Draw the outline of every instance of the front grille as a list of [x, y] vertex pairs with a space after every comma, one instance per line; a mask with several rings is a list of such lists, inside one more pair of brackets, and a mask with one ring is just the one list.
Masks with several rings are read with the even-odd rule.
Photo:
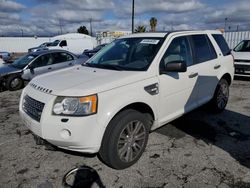
[[23, 100], [23, 110], [33, 119], [39, 122], [40, 122], [41, 115], [45, 104], [32, 98], [27, 95], [26, 95]]
[[250, 71], [250, 65], [243, 65], [235, 64], [235, 69], [237, 70], [241, 70]]

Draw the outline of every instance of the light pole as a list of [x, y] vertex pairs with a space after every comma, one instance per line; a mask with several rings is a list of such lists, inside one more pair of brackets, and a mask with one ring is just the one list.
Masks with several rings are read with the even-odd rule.
[[132, 33], [134, 33], [134, 0], [132, 0]]

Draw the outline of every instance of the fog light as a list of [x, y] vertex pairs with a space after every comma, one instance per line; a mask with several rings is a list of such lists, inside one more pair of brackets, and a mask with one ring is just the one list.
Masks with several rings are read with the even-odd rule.
[[71, 135], [71, 132], [69, 130], [65, 129], [63, 129], [60, 133], [61, 137], [65, 139], [69, 139]]

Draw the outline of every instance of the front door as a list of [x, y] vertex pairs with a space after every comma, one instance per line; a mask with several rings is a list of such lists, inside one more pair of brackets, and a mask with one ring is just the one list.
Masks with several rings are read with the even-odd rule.
[[52, 54], [45, 54], [40, 56], [30, 64], [30, 79], [31, 79], [38, 75], [49, 72], [53, 70], [53, 59], [51, 55]]
[[159, 77], [159, 88], [160, 100], [159, 107], [160, 105], [159, 112], [159, 125], [166, 123], [197, 107], [197, 101], [198, 87], [197, 85], [198, 71], [197, 67], [193, 64], [192, 52], [189, 41], [186, 36], [181, 36], [173, 39], [166, 51], [161, 61], [160, 68], [166, 64], [175, 61], [185, 62], [187, 65], [187, 72], [169, 72], [165, 74], [161, 74]]

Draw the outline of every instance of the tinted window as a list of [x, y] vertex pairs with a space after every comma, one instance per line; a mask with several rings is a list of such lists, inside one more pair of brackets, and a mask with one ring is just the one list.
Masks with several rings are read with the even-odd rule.
[[236, 46], [234, 50], [234, 51], [239, 52], [250, 52], [250, 41], [244, 40], [246, 41], [243, 41]]
[[191, 49], [188, 41], [186, 37], [177, 37], [172, 41], [164, 55], [160, 65], [162, 69], [167, 63], [175, 61], [182, 62], [186, 62], [187, 66], [189, 66], [193, 64], [191, 52]]
[[222, 52], [223, 55], [225, 56], [230, 54], [230, 48], [229, 48], [227, 43], [226, 42], [224, 38], [221, 34], [214, 34], [212, 35], [216, 42], [220, 48]]
[[54, 61], [54, 63], [59, 63], [73, 60], [74, 59], [73, 56], [67, 53], [63, 52], [58, 52], [60, 53], [54, 53], [52, 54]]
[[44, 54], [46, 55], [42, 55], [35, 60], [32, 64], [32, 67], [35, 68], [49, 65], [53, 64], [53, 60], [50, 54]]
[[191, 37], [193, 42], [195, 54], [195, 61], [196, 63], [200, 63], [211, 60], [216, 58], [217, 56], [213, 47], [209, 39], [206, 35], [194, 35], [192, 36]]

